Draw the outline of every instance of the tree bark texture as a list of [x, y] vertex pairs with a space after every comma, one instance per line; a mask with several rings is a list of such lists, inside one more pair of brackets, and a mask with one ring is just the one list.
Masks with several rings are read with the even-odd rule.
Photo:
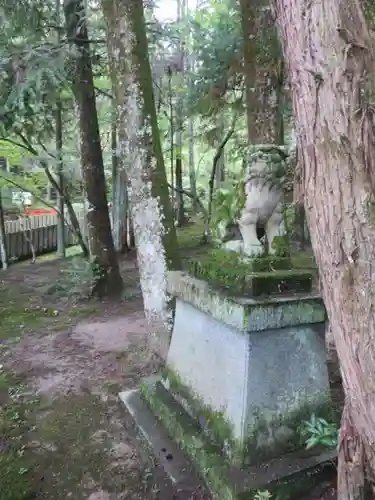
[[[119, 121], [119, 153], [127, 158], [127, 174], [129, 182], [129, 198], [136, 245], [142, 292], [146, 317], [155, 326], [152, 338], [153, 347], [162, 357], [167, 354], [171, 324], [173, 317], [166, 288], [167, 270], [180, 267], [176, 234], [174, 226], [163, 157], [162, 153], [153, 93], [151, 70], [149, 60], [144, 13], [142, 0], [103, 0], [104, 11], [107, 16], [111, 11], [115, 21], [115, 45], [114, 54], [117, 68], [116, 101], [118, 105]], [[113, 2], [105, 7], [104, 2]]]
[[83, 180], [89, 209], [87, 214], [90, 252], [94, 267], [95, 279], [93, 294], [98, 295], [117, 294], [122, 288], [123, 284], [119, 269], [111, 232], [110, 222], [105, 184], [104, 168], [96, 106], [91, 57], [89, 45], [85, 11], [83, 0], [64, 0], [64, 7], [67, 35], [68, 39], [76, 49], [76, 58], [72, 63], [73, 90], [79, 111], [80, 139], [82, 171]]
[[[375, 262], [375, 232], [372, 214], [374, 183], [372, 178], [375, 172], [372, 127], [373, 111], [369, 104], [369, 79], [373, 69], [373, 46], [359, 0], [322, 0], [315, 2], [308, 0], [274, 0], [275, 11], [289, 73], [300, 153], [303, 157], [303, 182], [306, 212], [312, 244], [319, 270], [323, 294], [341, 367], [346, 399], [346, 407], [341, 428], [340, 447], [349, 451], [339, 456], [341, 460], [350, 461], [352, 457], [360, 457], [363, 450], [371, 471], [375, 470]], [[347, 478], [339, 476], [339, 500], [357, 498], [348, 489]], [[339, 470], [348, 474], [351, 469], [340, 464]], [[356, 493], [360, 497], [360, 484]]]
[[[64, 176], [62, 151], [63, 141], [62, 101], [61, 100], [60, 89], [58, 89], [56, 99], [55, 122], [55, 138], [56, 148], [57, 166], [58, 184], [60, 189], [57, 191], [58, 197], [58, 205], [59, 211], [57, 219], [57, 255], [60, 257], [65, 257], [65, 231], [64, 208]], [[55, 11], [57, 30], [57, 44], [60, 45], [61, 41], [59, 26], [60, 28], [61, 0], [56, 0], [56, 13]]]
[[240, 0], [242, 27], [244, 42], [244, 61], [248, 138], [250, 144], [279, 144], [283, 140], [282, 119], [280, 100], [282, 96], [282, 87], [280, 87], [280, 78], [283, 72], [282, 54], [280, 48], [275, 27], [268, 0]]
[[115, 98], [116, 94], [116, 84], [117, 80], [116, 71], [116, 62], [114, 52], [116, 46], [115, 41], [115, 21], [114, 4], [111, 2], [103, 2], [103, 9], [106, 9], [105, 15], [108, 53], [109, 57], [109, 70], [111, 77], [113, 99], [111, 103], [112, 109], [111, 139], [112, 159], [112, 230], [114, 245], [117, 252], [123, 252], [127, 249], [128, 203], [126, 164], [127, 158], [119, 154], [118, 145], [118, 130], [120, 129], [121, 140], [124, 140], [124, 129], [119, 122], [118, 105]]
[[[183, 119], [184, 112], [181, 91], [183, 84], [183, 76], [185, 63], [184, 44], [184, 30], [180, 29], [178, 45], [177, 49], [178, 53], [179, 66], [175, 74], [176, 102], [175, 111], [176, 136], [175, 167], [175, 184], [176, 188], [175, 199], [176, 213], [175, 218], [179, 227], [183, 227], [185, 220], [185, 215], [183, 189], [183, 162], [182, 158], [183, 136]], [[184, 0], [177, 0], [177, 23], [181, 23], [185, 15], [186, 6]]]

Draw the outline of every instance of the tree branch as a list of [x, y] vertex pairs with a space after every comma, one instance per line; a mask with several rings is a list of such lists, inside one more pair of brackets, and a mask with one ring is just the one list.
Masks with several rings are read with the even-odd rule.
[[186, 190], [182, 188], [178, 188], [168, 183], [168, 187], [174, 191], [182, 194], [188, 197], [196, 202], [201, 211], [204, 215], [206, 218], [208, 214], [208, 213], [201, 200], [191, 192]]
[[235, 119], [234, 119], [231, 127], [220, 144], [214, 156], [212, 169], [209, 184], [209, 190], [208, 213], [208, 226], [211, 220], [212, 212], [212, 205], [214, 185], [215, 178], [216, 174], [217, 166], [219, 160], [227, 143], [234, 133], [235, 129]]
[[114, 98], [112, 94], [106, 91], [95, 86], [94, 85], [94, 89], [100, 94], [110, 99], [112, 99]]

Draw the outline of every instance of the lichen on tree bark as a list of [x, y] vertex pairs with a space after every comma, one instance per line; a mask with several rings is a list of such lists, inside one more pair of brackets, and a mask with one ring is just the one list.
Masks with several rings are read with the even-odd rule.
[[[162, 335], [170, 331], [172, 316], [166, 284], [168, 268], [179, 269], [180, 263], [177, 246], [176, 232], [174, 227], [164, 163], [161, 147], [153, 93], [144, 15], [142, 0], [115, 1], [109, 5], [108, 0], [103, 0], [104, 14], [115, 16], [114, 29], [114, 53], [117, 78], [116, 91], [119, 119], [119, 153], [127, 158], [126, 165], [129, 187], [128, 191], [135, 236], [145, 312], [148, 319], [164, 331], [157, 332]], [[158, 349], [160, 354], [165, 355], [169, 338], [163, 338]]]
[[[370, 85], [369, 78], [373, 71], [374, 54], [372, 42], [359, 0], [321, 0], [315, 3], [308, 0], [274, 0], [275, 13], [284, 49], [293, 96], [293, 106], [304, 169], [303, 176], [305, 203], [312, 244], [319, 269], [323, 295], [334, 337], [344, 382], [346, 406], [343, 416], [340, 439], [340, 459], [351, 467], [340, 467], [338, 499], [363, 499], [363, 486], [356, 488], [354, 482], [360, 482], [357, 465], [362, 463], [362, 447], [373, 478], [375, 469], [375, 282], [375, 231], [371, 213], [374, 185], [374, 156], [372, 123], [373, 113], [369, 101]], [[347, 476], [351, 470], [357, 473], [351, 478]]]

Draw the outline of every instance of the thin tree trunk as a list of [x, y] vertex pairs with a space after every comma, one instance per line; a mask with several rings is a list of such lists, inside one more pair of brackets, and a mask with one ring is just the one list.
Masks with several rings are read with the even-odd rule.
[[84, 238], [82, 234], [78, 219], [75, 212], [72, 204], [70, 198], [66, 184], [64, 187], [64, 192], [60, 191], [60, 186], [51, 173], [45, 161], [41, 161], [40, 163], [50, 183], [63, 198], [67, 209], [70, 220], [71, 225], [73, 230], [77, 237], [79, 245], [81, 246], [82, 251], [85, 258], [89, 258], [89, 251]]
[[227, 143], [233, 134], [235, 129], [233, 125], [232, 128], [228, 131], [226, 135], [220, 144], [215, 154], [213, 161], [211, 173], [209, 183], [209, 195], [207, 215], [207, 219], [206, 223], [207, 225], [205, 233], [208, 237], [209, 227], [212, 216], [212, 209], [214, 188], [217, 168], [220, 158], [222, 155], [225, 147]]
[[114, 245], [117, 252], [124, 252], [127, 248], [127, 223], [128, 203], [127, 182], [127, 178], [123, 163], [123, 159], [118, 158], [117, 147], [117, 129], [116, 124], [112, 124], [112, 230]]
[[2, 199], [2, 189], [0, 186], [0, 256], [2, 265], [2, 269], [5, 270], [8, 268], [8, 258], [6, 245], [5, 226], [4, 219], [4, 215]]
[[[126, 158], [122, 157], [118, 154], [118, 129], [122, 135], [122, 129], [119, 120], [117, 105], [115, 98], [111, 100], [112, 112], [111, 137], [112, 161], [112, 230], [114, 245], [117, 252], [124, 252], [127, 248], [127, 225], [128, 201], [126, 167]], [[109, 57], [109, 71], [111, 76], [112, 88], [112, 95], [116, 96], [116, 63], [114, 53], [115, 47], [114, 26], [113, 22], [115, 18], [113, 3], [106, 2], [103, 8], [110, 9], [106, 16], [107, 28], [107, 42]]]
[[134, 227], [132, 218], [130, 212], [128, 216], [129, 223], [129, 227], [128, 231], [129, 233], [128, 242], [129, 248], [134, 249], [136, 245], [135, 242]]
[[[372, 214], [375, 170], [372, 127], [373, 113], [369, 106], [369, 77], [373, 70], [373, 45], [359, 0], [322, 0], [315, 2], [304, 0], [274, 0], [276, 14], [289, 71], [298, 139], [304, 167], [303, 180], [306, 212], [312, 244], [319, 270], [324, 301], [326, 306], [340, 363], [346, 398], [346, 406], [341, 427], [340, 446], [348, 452], [339, 454], [339, 500], [362, 498], [362, 474], [357, 470], [363, 465], [363, 452], [373, 478], [375, 474], [375, 276], [374, 268], [375, 232]], [[349, 467], [352, 457], [357, 457], [353, 467]]]
[[173, 218], [175, 218], [174, 210], [175, 202], [175, 192], [173, 188], [175, 187], [174, 172], [174, 159], [175, 155], [174, 132], [174, 127], [175, 123], [173, 101], [173, 96], [172, 83], [173, 73], [171, 69], [172, 68], [168, 68], [168, 90], [169, 112], [169, 124], [170, 146], [170, 170], [172, 190], [171, 193], [171, 198], [173, 214]]
[[88, 205], [88, 217], [89, 245], [95, 278], [92, 294], [100, 296], [120, 293], [123, 283], [120, 273], [112, 237], [105, 184], [104, 168], [96, 106], [91, 57], [88, 40], [86, 14], [82, 0], [64, 0], [64, 7], [68, 39], [76, 48], [78, 53], [77, 58], [74, 62], [73, 77], [73, 89], [79, 110], [79, 118], [81, 138], [81, 152], [82, 174]]
[[[188, 124], [188, 137], [189, 171], [190, 191], [193, 197], [193, 212], [197, 211], [198, 208], [195, 202], [197, 198], [197, 193], [196, 170], [195, 162], [194, 145], [195, 142], [194, 137], [194, 117], [189, 115]], [[189, 74], [189, 78], [191, 85], [193, 80], [196, 65], [194, 55], [193, 53], [188, 53], [186, 60], [186, 68]], [[186, 9], [190, 9], [189, 8], [188, 0], [186, 0]], [[200, 8], [199, 7], [199, 2], [196, 3], [196, 9]]]
[[[176, 141], [175, 164], [175, 180], [176, 190], [175, 194], [176, 208], [176, 218], [177, 224], [180, 228], [184, 225], [185, 219], [184, 200], [182, 192], [183, 188], [183, 173], [182, 158], [183, 136], [183, 105], [180, 87], [181, 88], [183, 84], [184, 62], [184, 47], [183, 30], [180, 29], [178, 48], [179, 67], [174, 77], [178, 80], [176, 85], [177, 89], [176, 121]], [[181, 23], [184, 15], [185, 5], [184, 0], [177, 0], [177, 23]]]
[[195, 165], [194, 142], [194, 121], [191, 116], [188, 121], [188, 142], [189, 162], [188, 160], [189, 167], [189, 171], [190, 191], [193, 196], [193, 211], [195, 212], [197, 209], [197, 207], [194, 200], [197, 198], [197, 189], [195, 169]]
[[[58, 206], [57, 227], [57, 255], [61, 258], [65, 257], [65, 232], [64, 209], [64, 183], [63, 160], [62, 156], [63, 136], [62, 109], [62, 105], [60, 93], [60, 88], [57, 92], [56, 103], [55, 128], [56, 158], [57, 156], [57, 173], [59, 189], [57, 193], [58, 198], [57, 202]], [[57, 44], [60, 45], [60, 24], [61, 0], [56, 0], [56, 15], [57, 37]]]

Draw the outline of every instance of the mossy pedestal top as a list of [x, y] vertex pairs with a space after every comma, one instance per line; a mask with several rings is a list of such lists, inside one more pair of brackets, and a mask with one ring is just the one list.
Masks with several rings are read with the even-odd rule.
[[303, 293], [310, 292], [312, 287], [312, 275], [311, 271], [293, 269], [291, 259], [285, 256], [266, 256], [254, 258], [248, 258], [236, 253], [220, 249], [216, 249], [201, 257], [193, 259], [189, 262], [189, 272], [197, 278], [207, 281], [212, 287], [224, 290], [227, 294], [240, 297], [259, 297], [276, 295], [288, 293]]
[[170, 271], [168, 275], [168, 290], [170, 294], [192, 305], [201, 311], [212, 316], [216, 320], [245, 332], [253, 332], [307, 324], [319, 323], [326, 320], [326, 311], [321, 297], [317, 294], [308, 293], [292, 294], [254, 298], [229, 295], [224, 289], [213, 288], [206, 280], [199, 279], [187, 273], [180, 271]]

